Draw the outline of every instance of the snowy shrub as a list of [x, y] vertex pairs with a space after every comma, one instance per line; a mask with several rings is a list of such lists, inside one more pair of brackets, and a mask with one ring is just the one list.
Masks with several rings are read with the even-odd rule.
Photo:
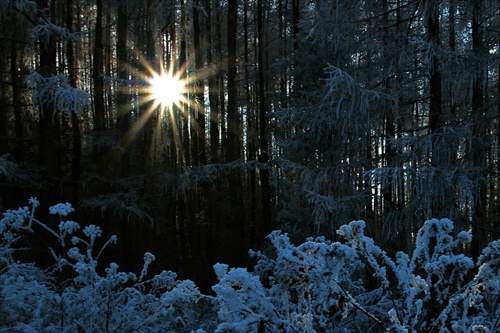
[[[150, 279], [146, 279], [148, 266], [156, 258], [148, 252], [144, 256], [144, 265], [139, 278], [136, 274], [122, 272], [116, 263], [112, 263], [100, 274], [98, 268], [98, 260], [104, 249], [116, 240], [115, 236], [110, 237], [102, 246], [97, 247], [97, 240], [103, 236], [100, 226], [88, 225], [82, 229], [78, 223], [63, 219], [74, 210], [69, 203], [58, 204], [49, 208], [51, 214], [59, 216], [60, 220], [58, 230], [54, 230], [35, 218], [35, 210], [39, 204], [36, 199], [30, 199], [31, 206], [5, 212], [0, 222], [1, 241], [0, 246], [0, 332], [189, 332], [196, 329], [205, 328], [209, 330], [216, 325], [209, 320], [201, 321], [204, 317], [195, 310], [214, 313], [210, 297], [202, 295], [191, 281], [176, 281], [176, 273], [165, 271]], [[53, 235], [61, 246], [63, 252], [59, 253], [54, 249], [50, 249], [55, 261], [54, 265], [45, 271], [30, 263], [21, 263], [16, 260], [16, 242], [21, 239], [24, 233], [35, 231], [35, 225], [44, 229]]]
[[[365, 222], [355, 221], [340, 228], [338, 233], [347, 239], [350, 245], [370, 268], [382, 295], [379, 301], [375, 304], [383, 321], [391, 324], [386, 326], [397, 332], [472, 332], [477, 331], [491, 332], [499, 330], [498, 313], [499, 292], [497, 287], [500, 280], [499, 259], [500, 249], [497, 242], [491, 243], [483, 252], [476, 265], [479, 271], [471, 280], [471, 273], [475, 265], [471, 258], [461, 253], [471, 241], [472, 235], [467, 232], [460, 232], [456, 239], [452, 236], [454, 226], [451, 220], [445, 219], [433, 219], [426, 222], [418, 232], [416, 239], [416, 246], [411, 257], [402, 252], [397, 253], [395, 262], [368, 237], [364, 235]], [[359, 295], [359, 299], [363, 301], [364, 295]]]
[[[220, 282], [213, 288], [217, 295], [220, 322], [217, 332], [449, 332], [494, 332], [499, 330], [500, 272], [500, 242], [493, 242], [484, 250], [476, 265], [471, 258], [461, 253], [471, 242], [471, 233], [461, 231], [454, 239], [453, 234], [454, 225], [449, 219], [433, 219], [426, 222], [416, 236], [416, 246], [411, 256], [400, 251], [393, 260], [364, 233], [365, 221], [355, 221], [341, 227], [338, 232], [348, 243], [330, 242], [323, 238], [309, 239], [298, 245], [291, 244], [288, 236], [277, 231], [269, 235], [273, 253], [251, 252], [259, 260], [253, 273], [241, 268], [229, 269], [226, 265], [218, 264], [214, 267]], [[474, 277], [472, 273], [475, 267], [479, 270]]]
[[250, 273], [245, 269], [241, 268], [233, 268], [229, 270], [227, 265], [217, 263], [214, 267], [220, 282], [212, 288], [217, 293], [217, 297], [220, 303], [219, 315], [221, 323], [217, 328], [216, 332], [255, 332], [259, 331], [274, 332], [281, 332], [283, 325], [269, 296], [262, 284], [258, 276]]
[[[484, 248], [476, 263], [464, 253], [473, 238], [469, 232], [455, 232], [453, 223], [447, 219], [427, 221], [415, 236], [415, 247], [411, 254], [399, 252], [392, 258], [364, 234], [365, 221], [354, 221], [337, 230], [344, 242], [327, 241], [324, 237], [310, 238], [298, 245], [292, 244], [288, 235], [276, 230], [268, 236], [270, 246], [266, 251], [249, 253], [257, 260], [253, 272], [243, 268], [231, 268], [224, 264], [215, 264], [214, 269], [219, 281], [213, 288], [214, 296], [203, 295], [191, 280], [178, 281], [175, 273], [166, 271], [148, 279], [148, 268], [155, 256], [145, 252], [143, 270], [138, 274], [122, 272], [116, 262], [103, 269], [99, 269], [99, 258], [105, 248], [116, 241], [115, 235], [102, 242], [103, 233], [100, 227], [92, 224], [82, 228], [79, 223], [66, 219], [74, 210], [68, 202], [49, 207], [50, 213], [59, 217], [59, 224], [54, 230], [34, 217], [39, 202], [32, 198], [29, 206], [6, 211], [0, 221], [0, 332], [272, 332], [482, 332], [499, 332], [500, 325], [500, 241], [494, 241]], [[44, 270], [32, 263], [19, 261], [17, 252], [22, 250], [20, 239], [41, 229], [48, 231], [60, 246], [50, 249], [55, 265]]]
[[353, 249], [343, 244], [327, 241], [323, 238], [311, 239], [297, 246], [291, 244], [288, 235], [273, 231], [268, 237], [273, 247], [274, 255], [266, 255], [261, 252], [251, 252], [258, 260], [253, 274], [241, 268], [228, 270], [226, 265], [216, 265], [215, 269], [220, 282], [213, 288], [221, 305], [219, 312], [221, 323], [218, 328], [219, 332], [231, 331], [242, 332], [342, 332], [342, 326], [349, 322], [347, 314], [353, 306], [369, 314], [359, 303], [355, 302], [351, 292], [360, 293], [364, 290], [352, 273], [357, 271], [359, 262]]

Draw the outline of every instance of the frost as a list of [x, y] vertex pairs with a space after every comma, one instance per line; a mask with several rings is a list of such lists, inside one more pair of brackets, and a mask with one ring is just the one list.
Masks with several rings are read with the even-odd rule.
[[458, 235], [458, 240], [463, 244], [470, 244], [472, 240], [472, 234], [469, 232], [465, 231], [461, 231]]
[[[47, 77], [42, 76], [38, 72], [34, 71], [29, 74], [27, 79], [28, 87], [34, 91], [34, 102], [40, 106], [40, 112], [43, 117], [46, 111], [51, 112], [53, 120], [58, 112], [63, 112], [69, 115], [76, 113], [90, 106], [90, 94], [82, 90], [70, 86], [70, 85], [65, 75], [59, 74]], [[44, 105], [53, 105], [53, 110], [43, 110]]]
[[32, 208], [37, 208], [40, 204], [40, 203], [37, 198], [32, 197], [27, 201], [34, 207]]
[[[35, 210], [40, 202], [32, 198], [29, 207], [6, 211], [0, 222], [1, 241], [0, 248], [0, 325], [14, 331], [33, 332], [111, 331], [120, 332], [330, 332], [335, 333], [379, 331], [409, 333], [424, 332], [497, 332], [500, 313], [500, 241], [491, 242], [483, 251], [476, 263], [462, 252], [471, 239], [470, 232], [455, 232], [453, 222], [448, 219], [429, 219], [418, 232], [414, 249], [411, 253], [397, 252], [394, 259], [365, 234], [366, 222], [354, 221], [337, 229], [342, 242], [334, 242], [322, 237], [311, 237], [295, 245], [286, 233], [275, 231], [268, 236], [269, 246], [265, 251], [250, 251], [251, 255], [257, 262], [253, 270], [234, 268], [222, 263], [213, 265], [218, 281], [213, 287], [214, 296], [203, 295], [192, 280], [178, 280], [174, 272], [166, 271], [147, 279], [149, 265], [156, 259], [152, 253], [144, 253], [144, 265], [139, 276], [131, 272], [123, 272], [114, 261], [104, 268], [99, 266], [99, 256], [117, 238], [113, 235], [98, 249], [95, 240], [104, 236], [102, 228], [91, 224], [80, 230], [80, 225], [73, 221], [60, 221], [56, 231], [35, 218]], [[17, 243], [25, 234], [35, 232], [32, 224], [45, 228], [61, 245], [60, 250], [50, 249], [55, 262], [51, 269], [41, 270], [32, 263], [21, 263], [13, 258]], [[61, 217], [72, 212], [69, 203], [52, 206], [50, 212]], [[69, 237], [73, 245], [69, 250], [65, 245]], [[472, 268], [477, 268], [476, 276], [471, 277]]]
[[60, 203], [56, 205], [49, 207], [49, 210], [50, 214], [55, 215], [66, 216], [75, 211], [74, 210], [74, 209], [70, 203]]
[[60, 222], [59, 227], [60, 232], [66, 235], [72, 234], [76, 231], [80, 229], [80, 225], [77, 223], [73, 221], [67, 221], [65, 222]]
[[102, 236], [102, 230], [99, 226], [93, 225], [88, 225], [90, 226], [86, 226], [83, 230], [83, 232], [86, 236], [92, 240], [96, 238], [98, 238]]
[[219, 263], [218, 263], [213, 266], [214, 268], [214, 270], [218, 278], [222, 278], [223, 276], [227, 274], [228, 269], [228, 265]]
[[488, 328], [482, 325], [476, 325], [472, 326], [472, 332], [475, 333], [488, 333], [491, 331]]
[[44, 40], [47, 41], [51, 38], [57, 37], [63, 40], [77, 41], [77, 35], [73, 33], [69, 32], [69, 30], [64, 27], [56, 25], [43, 19], [39, 19], [38, 25], [36, 25], [33, 29], [35, 36]]
[[156, 259], [154, 255], [148, 252], [147, 251], [144, 255], [144, 264], [139, 280], [144, 280], [142, 279], [146, 276], [149, 265]]
[[162, 301], [169, 305], [177, 303], [177, 302], [187, 300], [185, 299], [196, 300], [202, 296], [197, 287], [193, 282], [189, 280], [178, 282], [172, 290], [167, 292], [162, 295]]
[[[147, 267], [155, 258], [151, 253], [144, 253], [145, 262], [140, 281], [135, 274], [120, 271], [117, 263], [111, 263], [105, 270], [99, 269], [98, 257], [108, 245], [116, 241], [116, 237], [112, 235], [101, 248], [95, 248], [94, 240], [104, 234], [98, 226], [90, 225], [81, 230], [78, 223], [71, 221], [61, 221], [56, 231], [34, 217], [34, 210], [25, 207], [15, 211], [5, 212], [1, 225], [3, 226], [0, 247], [0, 325], [9, 331], [36, 332], [71, 332], [75, 331], [98, 332], [136, 332], [213, 331], [216, 325], [211, 321], [204, 318], [200, 313], [214, 314], [211, 303], [211, 298], [201, 295], [194, 283], [186, 281], [177, 284], [175, 273], [165, 271], [149, 279], [145, 279]], [[21, 237], [18, 232], [34, 232], [26, 226], [31, 221], [49, 231], [62, 246], [60, 252], [50, 249], [55, 261], [54, 268], [43, 271], [31, 264], [22, 264], [12, 260], [10, 254], [16, 249], [15, 244]], [[71, 210], [69, 204], [60, 204], [52, 207], [51, 212], [57, 215], [64, 215]], [[69, 236], [74, 246], [64, 251], [65, 241]], [[171, 304], [167, 304], [161, 295], [169, 292]], [[32, 198], [30, 202], [34, 208], [38, 205], [38, 201]], [[181, 317], [184, 324], [179, 325]]]
[[35, 13], [37, 8], [37, 4], [35, 1], [27, 0], [3, 0], [1, 1], [0, 2], [0, 14], [3, 16], [10, 14], [12, 9], [14, 8], [20, 12], [27, 14], [31, 14]]

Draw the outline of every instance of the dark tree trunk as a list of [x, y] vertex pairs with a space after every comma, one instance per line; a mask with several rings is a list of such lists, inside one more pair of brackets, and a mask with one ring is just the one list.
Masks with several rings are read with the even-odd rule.
[[93, 85], [94, 105], [94, 127], [96, 131], [104, 130], [106, 126], [104, 102], [103, 66], [103, 29], [102, 25], [103, 13], [103, 7], [102, 0], [96, 0], [96, 17], [95, 32], [93, 56], [93, 73], [92, 71], [94, 87]]
[[[472, 111], [473, 127], [472, 125], [473, 146], [471, 147], [473, 159], [473, 165], [486, 171], [486, 157], [487, 155], [486, 146], [481, 142], [489, 140], [486, 137], [484, 110], [485, 88], [484, 83], [488, 68], [480, 66], [477, 70], [475, 81], [473, 84], [472, 101]], [[472, 227], [473, 240], [471, 244], [471, 254], [473, 258], [478, 258], [482, 249], [488, 242], [487, 236], [485, 233], [484, 224], [486, 216], [487, 192], [486, 183], [480, 182], [478, 186], [477, 193], [473, 209], [474, 211]], [[480, 0], [474, 0], [472, 16], [472, 39], [473, 53], [476, 59], [481, 59], [486, 57], [488, 51], [484, 49], [483, 34], [481, 24], [482, 12], [481, 7], [482, 5]]]
[[[204, 93], [205, 83], [203, 79], [198, 79], [195, 83], [195, 94], [194, 109], [196, 141], [195, 140], [196, 152], [196, 164], [206, 164], [206, 152], [205, 148], [206, 144], [205, 133], [205, 110]], [[201, 31], [203, 24], [203, 18], [205, 14], [202, 9], [202, 5], [199, 0], [195, 0], [194, 5], [195, 9], [193, 15], [193, 25], [195, 61], [195, 68], [197, 72], [201, 72], [204, 67], [203, 55], [205, 46], [204, 39], [205, 34]]]
[[259, 0], [257, 5], [258, 45], [258, 70], [259, 84], [258, 88], [259, 102], [259, 129], [260, 145], [259, 162], [263, 164], [263, 165], [259, 171], [260, 176], [261, 190], [262, 218], [262, 232], [266, 235], [273, 230], [271, 211], [271, 200], [269, 180], [269, 172], [267, 163], [269, 160], [269, 149], [267, 127], [268, 129], [267, 110], [268, 106], [265, 92], [266, 74], [265, 76], [266, 65], [264, 59], [264, 53], [266, 37], [264, 35], [264, 26], [263, 22], [264, 10], [264, 4], [262, 0]]
[[[190, 116], [189, 105], [183, 105], [181, 111], [185, 118], [181, 118], [182, 126], [182, 138], [183, 156], [183, 161], [181, 161], [183, 168], [191, 166], [191, 139], [189, 131], [190, 123]], [[186, 33], [185, 29], [187, 28], [187, 16], [185, 2], [184, 0], [181, 0], [180, 4], [181, 8], [181, 33], [180, 40], [179, 61], [179, 65], [181, 73], [181, 77], [185, 77], [187, 73], [187, 48]]]
[[[240, 129], [238, 103], [238, 90], [236, 85], [237, 65], [236, 53], [238, 0], [228, 0], [228, 21], [227, 40], [228, 50], [227, 85], [227, 131], [226, 152], [226, 161], [231, 162], [240, 159]], [[240, 262], [244, 255], [245, 225], [242, 212], [243, 206], [242, 207], [241, 178], [238, 170], [233, 170], [228, 174], [229, 180], [228, 179], [231, 211], [230, 217], [231, 247], [231, 257], [229, 261], [234, 264]]]
[[[16, 139], [14, 145], [13, 156], [16, 160], [21, 162], [25, 160], [24, 151], [24, 128], [21, 104], [20, 92], [21, 86], [21, 81], [19, 75], [20, 75], [19, 71], [17, 42], [16, 41], [13, 33], [11, 44], [10, 70], [12, 89], [12, 101], [14, 114], [15, 126], [15, 133]], [[13, 18], [13, 24], [16, 24], [16, 20]]]
[[209, 123], [210, 128], [209, 132], [210, 138], [210, 163], [218, 163], [219, 145], [220, 138], [219, 131], [219, 107], [218, 90], [217, 79], [220, 71], [218, 63], [214, 57], [214, 53], [216, 49], [214, 46], [218, 44], [212, 42], [215, 34], [212, 25], [212, 10], [211, 1], [206, 0], [205, 5], [206, 19], [205, 32], [207, 40], [213, 43], [211, 48], [207, 50], [207, 61], [209, 69], [213, 68], [213, 72], [208, 76], [209, 94], [209, 111], [210, 119]]
[[[142, 171], [147, 172], [153, 168], [156, 158], [157, 140], [155, 128], [160, 120], [159, 114], [157, 110], [153, 110], [154, 101], [148, 101], [140, 104], [140, 108], [141, 122], [144, 124], [142, 128], [142, 141], [140, 145], [142, 152], [142, 160], [141, 167]], [[147, 0], [144, 7], [145, 15], [145, 20], [143, 24], [145, 25], [145, 43], [143, 52], [146, 62], [152, 66], [157, 73], [161, 73], [159, 64], [156, 53], [154, 36], [155, 24], [153, 1], [151, 0]], [[142, 70], [146, 73], [145, 65]]]
[[227, 143], [227, 161], [233, 161], [240, 158], [240, 123], [238, 105], [237, 101], [238, 97], [237, 84], [236, 80], [237, 68], [236, 60], [237, 54], [236, 46], [237, 34], [237, 11], [238, 5], [237, 0], [228, 0], [228, 55], [227, 84], [227, 94], [228, 98], [227, 107], [227, 120], [228, 124]]
[[[39, 152], [40, 164], [46, 168], [49, 185], [45, 189], [45, 195], [49, 204], [60, 200], [61, 184], [61, 157], [60, 144], [61, 146], [59, 116], [55, 109], [53, 101], [47, 100], [40, 105], [40, 141]], [[49, 35], [45, 38], [40, 38], [40, 61], [38, 71], [43, 77], [50, 77], [55, 75], [57, 70], [56, 63], [56, 42], [54, 36]], [[48, 10], [48, 14], [52, 16], [55, 3], [51, 1], [51, 6], [49, 9], [49, 4], [47, 0], [39, 0], [37, 3], [39, 8]]]
[[[128, 89], [123, 89], [116, 95], [117, 111], [118, 109], [117, 120], [117, 128], [120, 134], [120, 151], [117, 160], [119, 173], [123, 178], [130, 174], [130, 147], [132, 139], [130, 136], [131, 121], [131, 117], [129, 105], [129, 98]], [[127, 19], [128, 11], [126, 2], [119, 2], [117, 10], [117, 37], [116, 41], [117, 57], [117, 78], [120, 84], [128, 79], [128, 72], [127, 23]]]
[[[429, 115], [429, 124], [431, 133], [435, 133], [443, 126], [442, 111], [442, 78], [439, 66], [439, 58], [435, 51], [431, 59], [430, 78], [430, 92]], [[439, 17], [440, 13], [439, 8], [439, 0], [431, 0], [428, 5], [427, 30], [427, 40], [430, 47], [437, 51], [440, 45], [440, 24]], [[434, 160], [435, 156], [430, 157]]]
[[[72, 133], [72, 149], [71, 172], [72, 202], [79, 202], [79, 187], [81, 176], [81, 151], [82, 149], [81, 142], [80, 123], [78, 113], [71, 113]], [[76, 87], [76, 77], [75, 60], [73, 47], [74, 47], [73, 43], [70, 39], [67, 43], [66, 55], [67, 61], [69, 82], [72, 87]], [[67, 0], [66, 17], [66, 26], [69, 31], [73, 31], [73, 0]]]
[[92, 73], [93, 83], [94, 115], [93, 119], [94, 125], [94, 139], [96, 140], [94, 143], [94, 161], [96, 165], [98, 173], [105, 173], [106, 165], [106, 150], [102, 143], [101, 139], [104, 134], [104, 131], [106, 127], [106, 122], [104, 102], [103, 60], [103, 29], [102, 25], [103, 11], [103, 7], [102, 0], [96, 0], [96, 16], [95, 31], [93, 55], [93, 62]]

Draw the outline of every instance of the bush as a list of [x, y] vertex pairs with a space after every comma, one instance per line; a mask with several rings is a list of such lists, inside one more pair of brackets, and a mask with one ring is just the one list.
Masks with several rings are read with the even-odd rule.
[[[321, 237], [307, 239], [303, 244], [293, 245], [287, 235], [276, 230], [268, 236], [271, 249], [265, 252], [250, 252], [258, 260], [253, 272], [220, 264], [214, 266], [219, 281], [213, 288], [215, 296], [202, 295], [191, 280], [178, 281], [174, 272], [167, 271], [148, 279], [148, 266], [156, 258], [148, 252], [144, 256], [144, 267], [139, 275], [120, 271], [117, 264], [112, 263], [100, 274], [98, 268], [100, 255], [107, 246], [117, 241], [113, 235], [99, 248], [95, 247], [103, 233], [98, 226], [90, 225], [83, 228], [76, 222], [64, 219], [74, 210], [70, 204], [59, 204], [49, 208], [50, 213], [60, 217], [58, 229], [54, 230], [35, 218], [38, 201], [31, 198], [29, 207], [6, 211], [0, 222], [0, 332], [294, 332], [495, 332], [500, 330], [500, 241], [490, 242], [476, 262], [464, 254], [472, 238], [469, 232], [454, 233], [453, 223], [447, 219], [427, 221], [416, 236], [415, 249], [410, 255], [399, 251], [393, 260], [368, 237], [364, 235], [365, 222], [354, 221], [337, 230], [346, 242], [331, 242]], [[47, 230], [60, 243], [61, 253], [51, 249], [55, 265], [44, 270], [29, 262], [15, 260], [20, 239], [33, 231], [35, 225]]]
[[[190, 332], [193, 328], [210, 327], [210, 321], [199, 322], [204, 316], [193, 315], [193, 311], [201, 307], [201, 303], [211, 302], [211, 298], [200, 294], [196, 286], [190, 281], [176, 281], [176, 273], [165, 271], [150, 279], [146, 279], [148, 266], [156, 258], [148, 252], [144, 256], [144, 266], [139, 277], [133, 273], [121, 272], [117, 264], [112, 262], [102, 275], [97, 271], [99, 257], [103, 250], [112, 243], [116, 242], [116, 236], [111, 236], [100, 249], [95, 249], [96, 239], [103, 237], [100, 227], [93, 225], [87, 226], [80, 232], [80, 225], [73, 221], [66, 221], [62, 219], [73, 211], [71, 204], [59, 204], [50, 208], [50, 213], [61, 218], [58, 230], [53, 230], [33, 216], [39, 202], [35, 199], [30, 199], [31, 208], [25, 207], [15, 211], [6, 211], [0, 223], [2, 241], [0, 245], [1, 262], [0, 291], [0, 331], [5, 332]], [[35, 224], [49, 231], [59, 242], [63, 249], [69, 244], [73, 246], [64, 253], [57, 253], [51, 249], [55, 264], [47, 270], [42, 270], [31, 263], [20, 263], [14, 260], [15, 244], [24, 232], [32, 232]], [[71, 274], [62, 272], [69, 269]], [[63, 279], [67, 275], [72, 277]]]

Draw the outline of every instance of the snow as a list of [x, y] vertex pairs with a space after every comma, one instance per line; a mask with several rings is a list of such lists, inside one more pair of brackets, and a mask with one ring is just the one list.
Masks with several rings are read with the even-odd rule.
[[49, 210], [50, 214], [55, 215], [66, 216], [75, 211], [74, 210], [74, 209], [70, 203], [60, 203], [58, 204], [50, 207]]
[[[301, 244], [294, 245], [286, 233], [275, 231], [268, 236], [272, 249], [266, 252], [250, 251], [257, 263], [252, 271], [219, 263], [213, 266], [219, 282], [213, 286], [214, 295], [203, 295], [192, 280], [178, 280], [174, 272], [166, 271], [148, 278], [148, 267], [156, 259], [152, 253], [144, 253], [144, 265], [139, 276], [131, 272], [124, 272], [113, 262], [99, 274], [99, 255], [117, 238], [111, 235], [101, 248], [95, 248], [95, 240], [104, 236], [101, 227], [90, 224], [83, 228], [75, 221], [65, 220], [74, 210], [68, 202], [49, 207], [49, 212], [62, 218], [55, 231], [34, 217], [39, 201], [32, 197], [29, 206], [5, 212], [0, 222], [1, 241], [0, 246], [0, 297], [1, 327], [13, 332], [110, 331], [133, 332], [319, 332], [349, 332], [368, 331], [376, 326], [392, 332], [438, 331], [443, 332], [493, 332], [499, 330], [500, 276], [500, 240], [487, 245], [476, 262], [462, 252], [473, 236], [467, 231], [455, 232], [453, 222], [448, 219], [427, 220], [417, 234], [416, 247], [412, 253], [398, 252], [393, 259], [370, 238], [363, 234], [367, 224], [363, 221], [354, 221], [339, 228], [338, 234], [343, 237], [343, 242], [332, 242], [323, 237], [309, 238]], [[17, 244], [34, 223], [49, 231], [63, 246], [69, 237], [74, 247], [58, 252], [51, 249], [55, 262], [54, 269], [43, 271], [33, 263], [21, 263], [13, 259], [12, 253], [18, 249]], [[72, 269], [74, 277], [61, 276], [63, 266]], [[468, 272], [477, 267], [477, 274], [472, 277]]]

